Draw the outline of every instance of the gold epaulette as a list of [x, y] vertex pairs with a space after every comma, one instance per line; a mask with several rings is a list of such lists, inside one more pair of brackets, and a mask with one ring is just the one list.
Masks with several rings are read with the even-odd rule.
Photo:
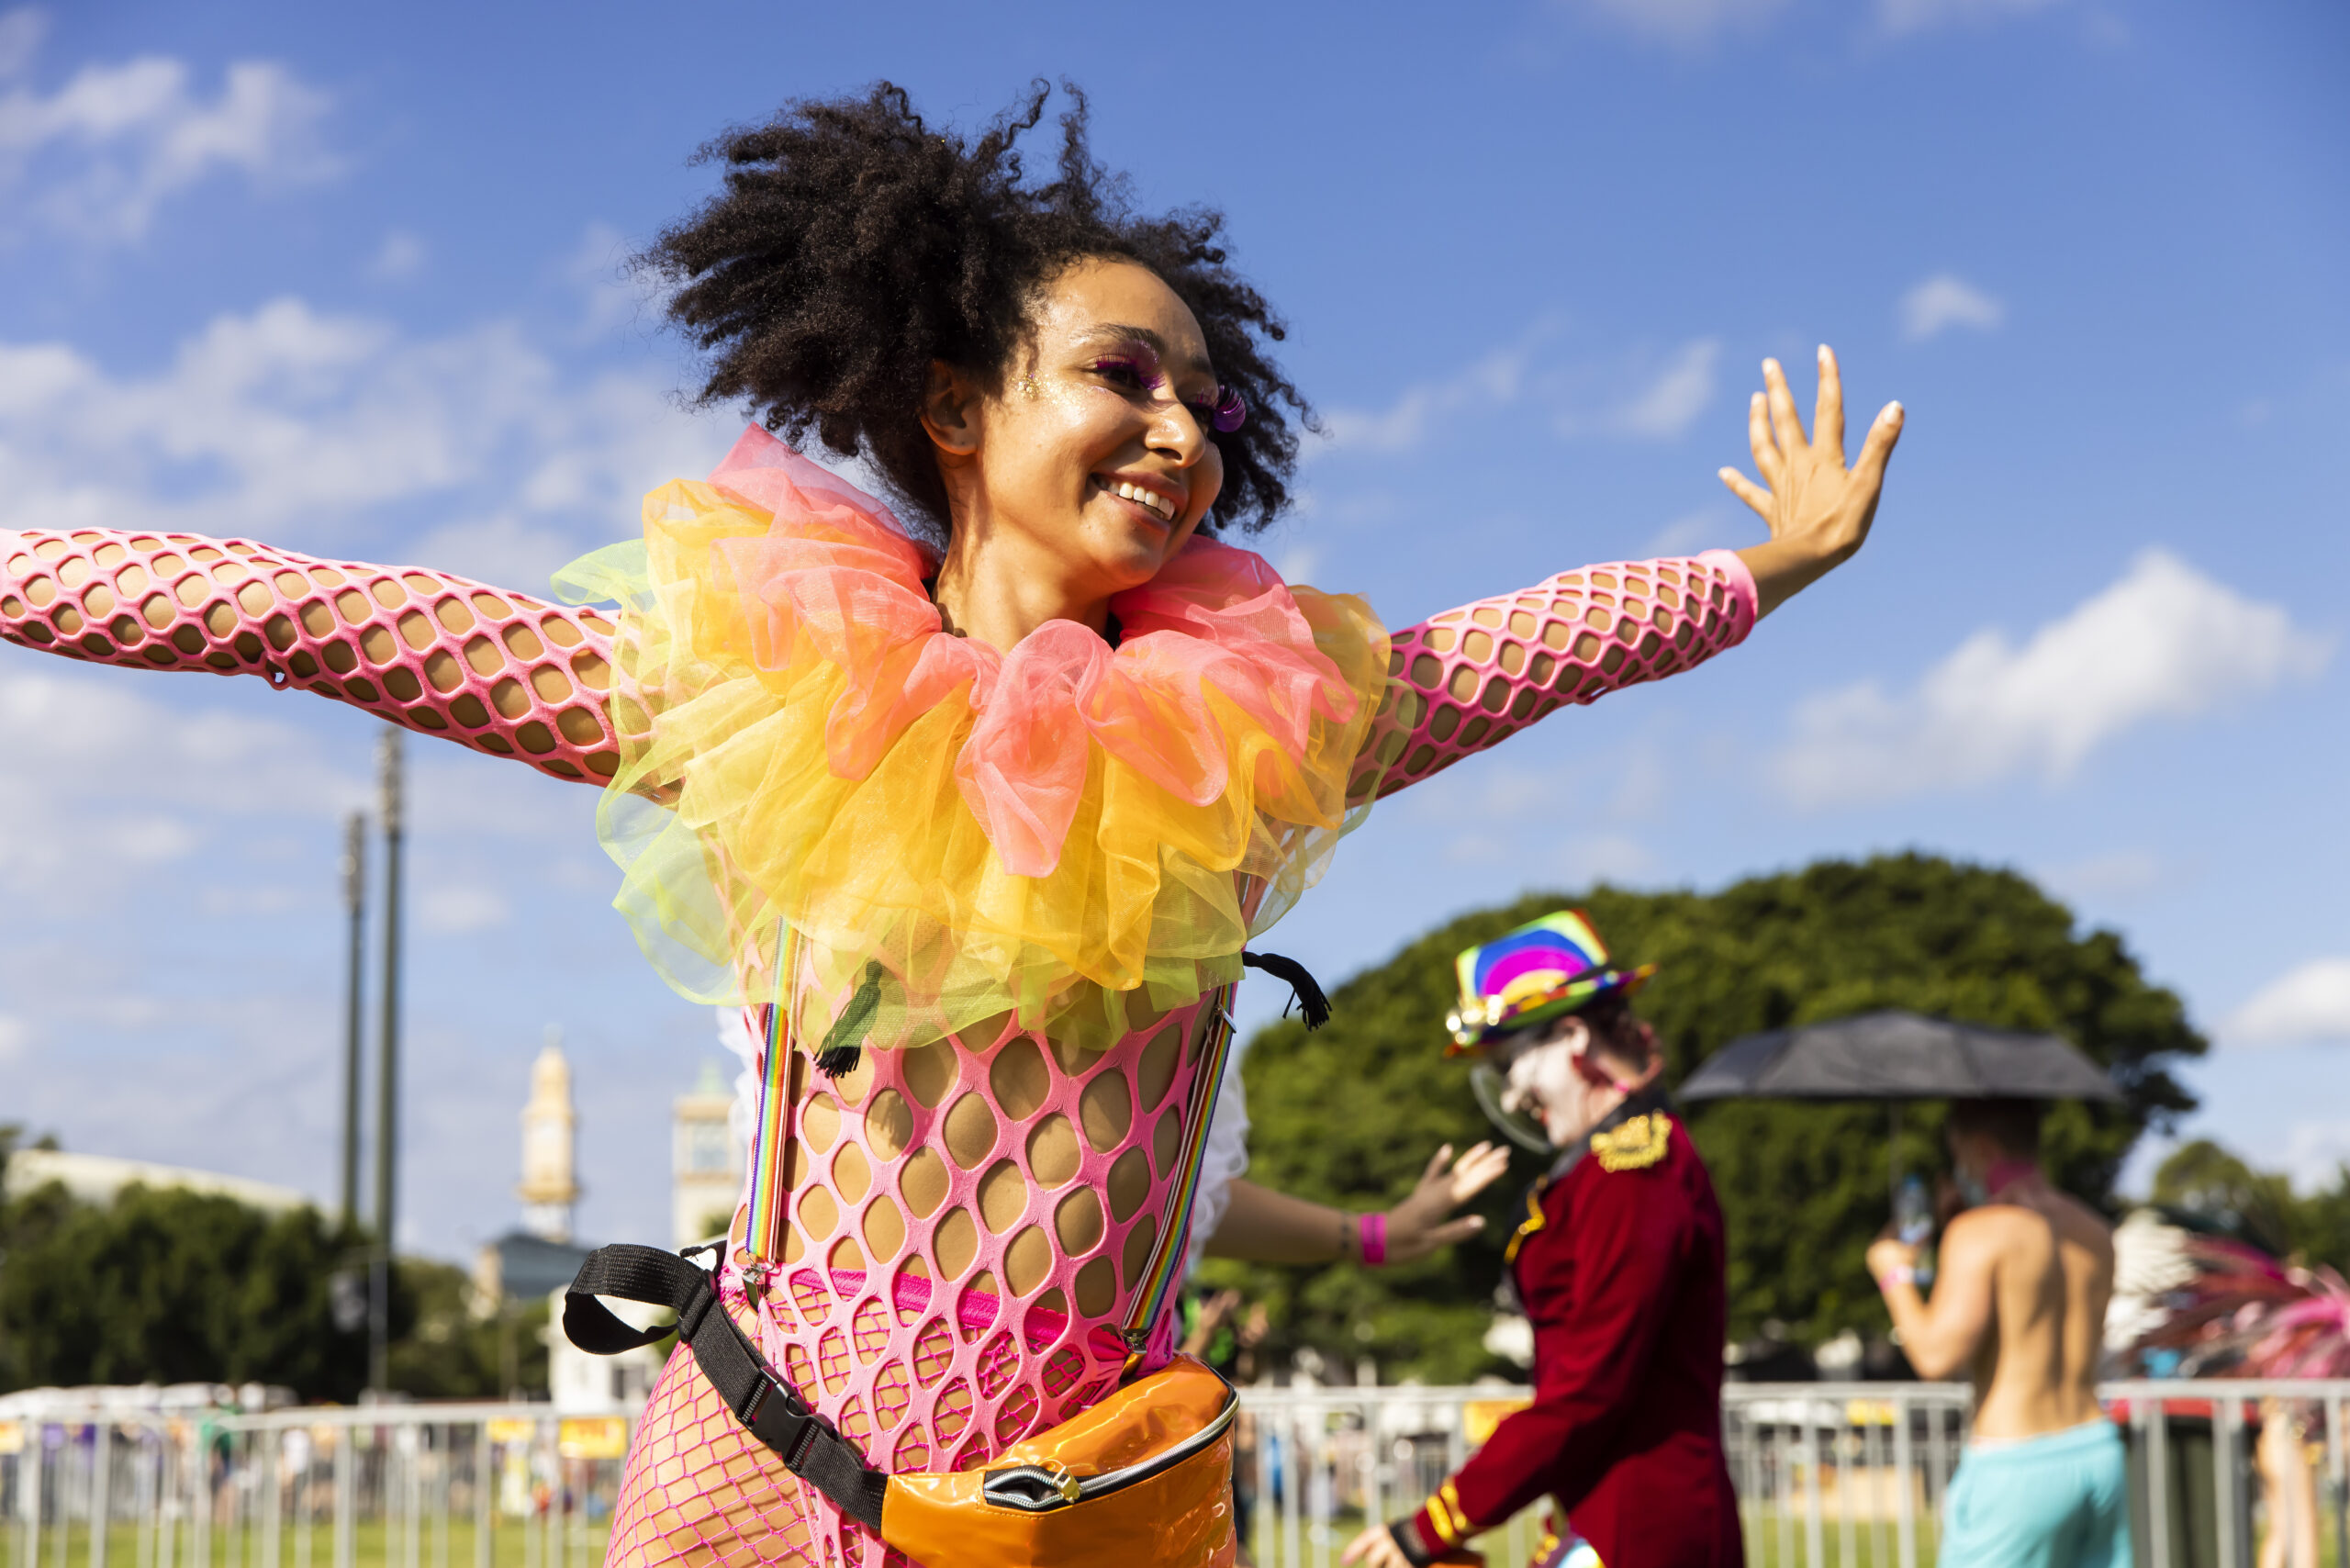
[[1661, 1111], [1633, 1115], [1614, 1127], [1593, 1135], [1589, 1146], [1605, 1171], [1614, 1172], [1644, 1169], [1660, 1161], [1668, 1151], [1672, 1124], [1670, 1116]]

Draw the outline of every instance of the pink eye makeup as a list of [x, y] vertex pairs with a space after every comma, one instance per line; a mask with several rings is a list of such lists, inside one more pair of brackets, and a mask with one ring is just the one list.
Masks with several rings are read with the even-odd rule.
[[1106, 355], [1095, 360], [1091, 367], [1094, 373], [1126, 384], [1143, 391], [1155, 391], [1166, 384], [1166, 377], [1155, 357], [1144, 351], [1132, 354]]
[[[1100, 356], [1091, 365], [1093, 373], [1138, 391], [1155, 393], [1167, 385], [1167, 377], [1157, 356], [1145, 348], [1139, 347], [1130, 353]], [[1221, 433], [1230, 434], [1244, 426], [1248, 413], [1247, 402], [1237, 390], [1220, 386], [1212, 398], [1190, 401], [1187, 405], [1201, 424]]]

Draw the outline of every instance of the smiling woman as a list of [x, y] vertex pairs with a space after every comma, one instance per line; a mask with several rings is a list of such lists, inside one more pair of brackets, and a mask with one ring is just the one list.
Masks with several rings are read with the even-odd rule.
[[[1363, 808], [1566, 705], [1695, 666], [1862, 544], [1900, 420], [1888, 407], [1848, 471], [1836, 364], [1823, 348], [1815, 431], [1807, 436], [1776, 364], [1751, 410], [1759, 484], [1725, 473], [1773, 534], [1745, 552], [1582, 567], [1390, 635], [1360, 600], [1291, 585], [1230, 539], [1284, 508], [1306, 404], [1266, 354], [1280, 322], [1226, 263], [1215, 214], [1136, 218], [1087, 152], [1080, 99], [1050, 183], [1025, 184], [1015, 143], [1042, 117], [1042, 90], [973, 141], [933, 129], [888, 85], [860, 99], [803, 104], [712, 145], [726, 188], [644, 259], [673, 286], [671, 318], [711, 354], [705, 400], [749, 403], [759, 421], [707, 482], [675, 481], [645, 498], [643, 537], [576, 563], [560, 580], [608, 617], [429, 572], [314, 560], [252, 543], [89, 529], [0, 534], [0, 637], [32, 649], [133, 667], [260, 674], [605, 790], [599, 827], [625, 874], [618, 905], [681, 994], [742, 1007], [765, 1042], [760, 1129], [717, 1293], [787, 1393], [819, 1417], [782, 1441], [746, 1394], [730, 1409], [690, 1352], [673, 1357], [641, 1424], [612, 1536], [612, 1562], [941, 1562], [1017, 1526], [1002, 1561], [1229, 1562], [1234, 1550], [1216, 1391], [1175, 1357], [1169, 1286], [1181, 1266], [1246, 944], [1296, 901]], [[812, 441], [880, 472], [895, 511], [794, 451]]]

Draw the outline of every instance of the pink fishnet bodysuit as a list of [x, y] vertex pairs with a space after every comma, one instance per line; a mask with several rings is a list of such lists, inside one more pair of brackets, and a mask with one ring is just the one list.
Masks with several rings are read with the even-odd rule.
[[0, 639], [85, 661], [168, 670], [263, 675], [277, 687], [293, 685], [369, 711], [407, 728], [524, 761], [556, 778], [599, 784], [619, 766], [604, 703], [610, 682], [610, 622], [592, 611], [573, 610], [439, 572], [320, 560], [241, 540], [217, 541], [193, 535], [78, 530], [0, 534]]
[[[806, 1400], [886, 1470], [969, 1468], [1101, 1397], [1119, 1374], [1125, 1352], [1115, 1338], [1165, 1211], [1199, 1057], [1203, 1002], [1169, 1014], [1096, 1055], [997, 1024], [916, 1051], [874, 1053], [837, 1082], [801, 1064], [791, 1115], [786, 1255], [773, 1270], [729, 1268], [722, 1294]], [[608, 622], [437, 574], [325, 563], [240, 542], [82, 531], [0, 540], [0, 638], [94, 662], [264, 673], [572, 778], [607, 778], [615, 766], [599, 699], [609, 679]], [[1743, 638], [1754, 620], [1753, 582], [1735, 554], [1591, 566], [1434, 618], [1393, 635], [1390, 686], [1355, 778], [1356, 795], [1393, 793], [1568, 704], [1690, 667]], [[666, 1367], [643, 1414], [624, 1480], [607, 1561], [616, 1563], [898, 1565], [904, 1562], [803, 1485], [740, 1427], [682, 1350]], [[1172, 1331], [1161, 1322], [1153, 1358], [1163, 1360]]]

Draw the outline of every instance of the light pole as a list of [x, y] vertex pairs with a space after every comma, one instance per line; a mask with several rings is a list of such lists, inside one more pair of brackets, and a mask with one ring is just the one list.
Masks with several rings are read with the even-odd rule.
[[398, 1093], [400, 902], [402, 887], [403, 793], [402, 731], [387, 728], [379, 741], [381, 811], [385, 839], [385, 904], [375, 1175], [375, 1249], [371, 1294], [371, 1385], [380, 1392], [387, 1389], [390, 1264], [395, 1243]]
[[342, 866], [348, 928], [343, 1136], [341, 1155], [341, 1218], [346, 1231], [356, 1226], [360, 1210], [360, 1162], [364, 1032], [363, 1002], [365, 816], [355, 812], [348, 818]]

